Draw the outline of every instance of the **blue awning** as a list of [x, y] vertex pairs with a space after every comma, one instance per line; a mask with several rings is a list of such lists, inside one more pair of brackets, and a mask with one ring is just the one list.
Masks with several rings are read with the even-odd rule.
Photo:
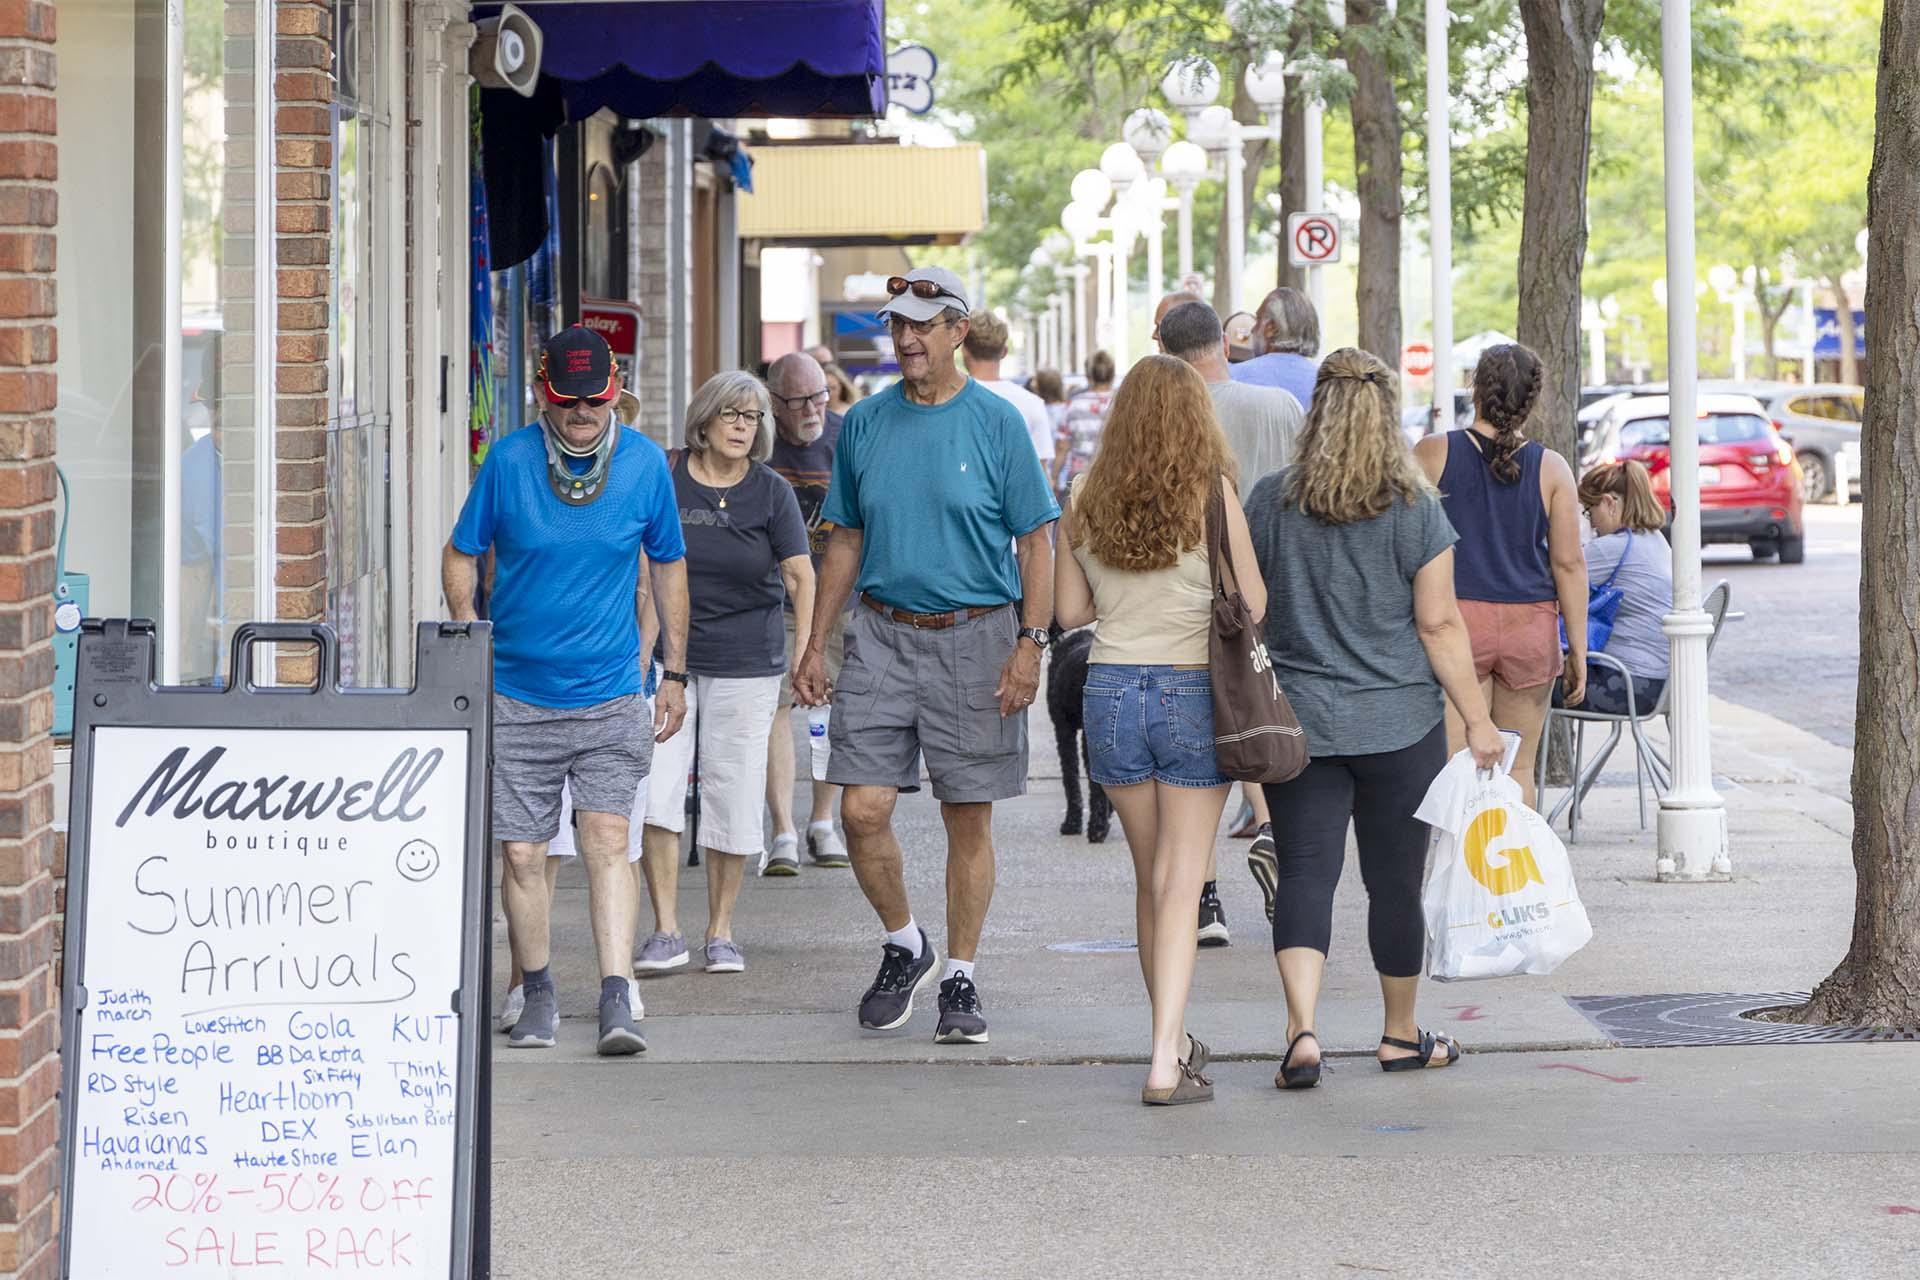
[[[560, 82], [570, 119], [583, 119], [604, 107], [630, 119], [669, 116], [875, 117], [885, 113], [887, 98], [883, 0], [515, 0], [543, 31], [542, 75]], [[480, 4], [472, 12], [476, 20], [497, 16], [499, 5]]]

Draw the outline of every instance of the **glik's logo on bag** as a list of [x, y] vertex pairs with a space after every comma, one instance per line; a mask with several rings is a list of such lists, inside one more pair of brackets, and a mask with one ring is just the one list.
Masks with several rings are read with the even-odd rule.
[[[1529, 846], [1524, 845], [1497, 850], [1491, 847], [1506, 831], [1507, 815], [1503, 807], [1491, 807], [1476, 815], [1468, 827], [1464, 845], [1464, 860], [1472, 877], [1496, 897], [1520, 892], [1530, 883], [1546, 884]], [[1492, 857], [1503, 859], [1500, 865], [1493, 865]]]

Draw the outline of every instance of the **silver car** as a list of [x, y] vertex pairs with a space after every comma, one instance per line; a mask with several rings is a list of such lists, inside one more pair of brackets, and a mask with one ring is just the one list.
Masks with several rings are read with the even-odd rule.
[[1864, 400], [1863, 387], [1845, 384], [1791, 384], [1767, 383], [1744, 389], [1761, 401], [1778, 432], [1792, 444], [1803, 474], [1803, 501], [1821, 502], [1834, 494], [1837, 459], [1845, 457], [1850, 490], [1860, 487], [1859, 450]]

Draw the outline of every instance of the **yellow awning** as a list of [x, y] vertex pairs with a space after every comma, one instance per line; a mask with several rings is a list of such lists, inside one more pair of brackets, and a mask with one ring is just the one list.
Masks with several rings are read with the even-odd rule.
[[963, 143], [948, 147], [922, 147], [877, 143], [856, 145], [758, 145], [752, 149], [754, 194], [737, 198], [740, 237], [787, 244], [929, 243], [958, 244], [986, 225], [986, 159], [979, 143]]

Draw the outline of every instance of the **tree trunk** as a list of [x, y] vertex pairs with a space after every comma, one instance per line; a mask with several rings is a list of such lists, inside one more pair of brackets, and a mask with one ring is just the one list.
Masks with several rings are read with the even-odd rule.
[[1369, 30], [1387, 23], [1386, 0], [1346, 0], [1347, 32], [1345, 58], [1356, 83], [1349, 106], [1354, 131], [1358, 194], [1361, 207], [1356, 288], [1359, 346], [1379, 357], [1392, 369], [1400, 368], [1401, 344], [1400, 247], [1402, 203], [1402, 122], [1391, 70], [1383, 53], [1367, 47]]
[[[1762, 323], [1764, 348], [1766, 359], [1766, 379], [1771, 380], [1778, 376], [1778, 358], [1776, 352], [1778, 323], [1792, 302], [1792, 290], [1784, 285], [1769, 285], [1767, 269], [1755, 267], [1755, 296]], [[1778, 293], [1780, 300], [1776, 307], [1767, 300], [1770, 287]]]
[[1849, 953], [1800, 1013], [1803, 1021], [1852, 1025], [1920, 1026], [1920, 823], [1920, 758], [1912, 747], [1920, 732], [1920, 499], [1920, 262], [1910, 250], [1920, 242], [1920, 196], [1912, 177], [1920, 168], [1920, 0], [1885, 0], [1879, 64], [1874, 157], [1869, 185], [1869, 225], [1875, 246], [1906, 246], [1870, 255], [1865, 306], [1872, 359], [1862, 438], [1868, 486], [1863, 517], [1857, 741], [1852, 781], [1856, 912]]
[[[1261, 123], [1259, 111], [1245, 88], [1246, 59], [1236, 56], [1230, 67], [1234, 89], [1231, 105], [1235, 118], [1252, 131], [1244, 152], [1245, 163], [1242, 178], [1242, 221], [1243, 251], [1253, 225], [1253, 213], [1260, 173], [1269, 153], [1270, 141]], [[1217, 226], [1214, 275], [1214, 308], [1222, 319], [1243, 308], [1242, 301], [1229, 297], [1228, 286], [1229, 238], [1227, 210], [1224, 199]], [[1243, 270], [1242, 290], [1253, 283], [1251, 275]]]
[[1575, 414], [1580, 386], [1581, 282], [1587, 238], [1586, 216], [1594, 52], [1603, 19], [1604, 0], [1519, 0], [1527, 47], [1527, 156], [1523, 219], [1518, 265], [1518, 339], [1538, 353], [1545, 366], [1542, 395], [1528, 433], [1578, 466]]
[[1305, 210], [1307, 202], [1305, 159], [1306, 112], [1303, 81], [1298, 77], [1289, 77], [1283, 115], [1279, 189], [1282, 201], [1278, 234], [1278, 266], [1274, 288], [1290, 287], [1304, 292], [1307, 286], [1306, 269], [1290, 265], [1284, 221], [1293, 214]]
[[1827, 281], [1836, 299], [1836, 319], [1839, 337], [1840, 382], [1857, 385], [1859, 377], [1856, 352], [1858, 337], [1851, 301], [1841, 275], [1837, 274]]

